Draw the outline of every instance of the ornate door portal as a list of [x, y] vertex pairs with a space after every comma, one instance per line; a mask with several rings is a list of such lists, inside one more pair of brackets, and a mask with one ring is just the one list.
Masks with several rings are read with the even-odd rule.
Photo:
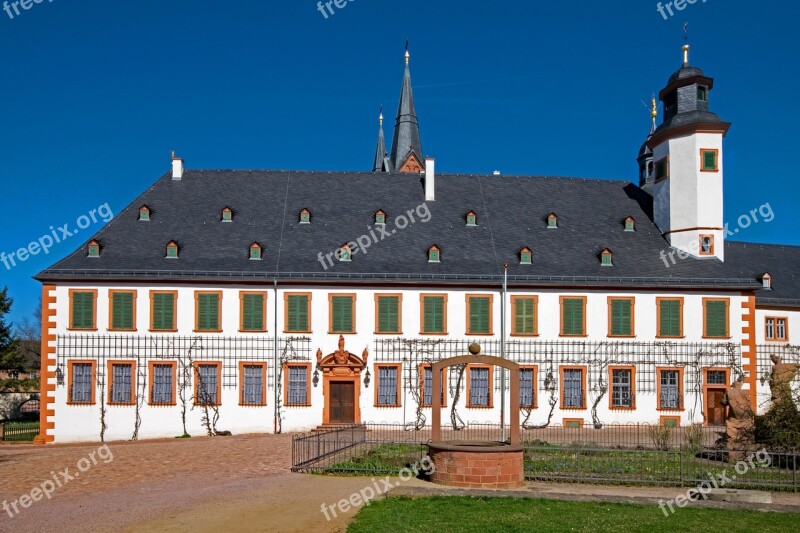
[[361, 373], [367, 366], [368, 352], [366, 348], [361, 357], [346, 351], [344, 337], [340, 336], [337, 351], [324, 357], [321, 348], [317, 353], [317, 369], [323, 373], [323, 393], [325, 398], [323, 416], [323, 425], [360, 424]]

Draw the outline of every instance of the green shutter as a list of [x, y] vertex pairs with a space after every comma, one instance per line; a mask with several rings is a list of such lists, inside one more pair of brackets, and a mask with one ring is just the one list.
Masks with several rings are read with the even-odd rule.
[[535, 318], [534, 314], [535, 310], [534, 302], [534, 298], [517, 298], [515, 301], [515, 328], [514, 333], [521, 335], [531, 335], [535, 334]]
[[399, 298], [395, 296], [378, 297], [378, 333], [395, 333], [399, 332]]
[[632, 335], [632, 308], [630, 300], [612, 300], [611, 307], [611, 311], [612, 315], [611, 320], [611, 336], [628, 336]]
[[74, 292], [72, 295], [72, 329], [92, 329], [94, 325], [94, 293], [90, 292]]
[[219, 331], [219, 296], [216, 294], [200, 294], [198, 297], [198, 314], [197, 325], [199, 331]]
[[354, 331], [353, 320], [353, 298], [349, 296], [334, 296], [331, 301], [332, 323], [332, 332], [337, 333], [351, 333]]
[[703, 152], [703, 170], [715, 170], [717, 167], [717, 153], [709, 150]]
[[153, 297], [153, 329], [170, 331], [174, 329], [174, 307], [175, 303], [173, 294], [155, 294]]
[[125, 330], [129, 330], [133, 329], [134, 320], [133, 319], [134, 307], [133, 303], [134, 299], [133, 293], [114, 293], [112, 297], [112, 329]]
[[681, 337], [681, 332], [680, 324], [681, 320], [680, 313], [680, 300], [660, 300], [660, 307], [659, 336], [670, 337]]
[[290, 295], [288, 298], [288, 332], [298, 332], [303, 333], [308, 332], [309, 328], [308, 321], [308, 296], [304, 295]]
[[444, 323], [444, 298], [440, 296], [430, 296], [424, 298], [424, 333], [444, 333], [445, 326]]
[[584, 335], [583, 326], [584, 307], [582, 299], [576, 299], [570, 298], [563, 300], [562, 309], [562, 316], [564, 335]]
[[470, 299], [469, 307], [470, 313], [469, 333], [474, 334], [490, 334], [490, 298], [486, 297], [474, 297]]
[[260, 294], [245, 294], [243, 296], [242, 309], [243, 307], [242, 327], [243, 331], [265, 331], [264, 316], [264, 295]]
[[710, 301], [706, 303], [706, 336], [711, 337], [728, 337], [727, 320], [727, 303], [724, 301]]

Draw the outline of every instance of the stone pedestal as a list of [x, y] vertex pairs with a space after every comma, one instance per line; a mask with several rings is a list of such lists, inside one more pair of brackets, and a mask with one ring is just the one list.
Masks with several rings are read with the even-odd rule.
[[471, 443], [434, 443], [429, 445], [429, 455], [435, 466], [435, 472], [430, 479], [433, 483], [454, 487], [492, 489], [506, 489], [519, 488], [524, 485], [524, 454], [521, 446], [512, 446], [493, 443]]

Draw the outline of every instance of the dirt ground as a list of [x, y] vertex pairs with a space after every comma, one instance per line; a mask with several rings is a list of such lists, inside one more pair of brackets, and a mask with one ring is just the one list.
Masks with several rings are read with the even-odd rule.
[[[0, 446], [0, 504], [7, 502], [11, 513], [0, 508], [0, 531], [56, 531], [63, 533], [82, 531], [208, 531], [230, 528], [239, 531], [303, 532], [308, 531], [343, 531], [356, 510], [327, 521], [320, 505], [344, 499], [371, 483], [368, 479], [291, 474], [291, 435], [265, 435], [153, 441], [108, 443], [108, 453], [94, 445], [55, 445], [44, 447], [9, 445]], [[50, 499], [30, 492], [55, 476], [62, 485], [53, 491]], [[29, 508], [22, 508], [20, 497], [25, 494], [39, 496], [40, 501], [27, 501]], [[16, 500], [19, 513], [15, 513], [11, 502]]]

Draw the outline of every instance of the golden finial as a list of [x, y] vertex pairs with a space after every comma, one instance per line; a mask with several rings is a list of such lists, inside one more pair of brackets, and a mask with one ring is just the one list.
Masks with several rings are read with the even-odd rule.
[[654, 127], [656, 123], [658, 115], [658, 107], [656, 99], [654, 95], [653, 96], [651, 100], [651, 115]]
[[384, 118], [383, 111], [383, 107], [381, 107], [381, 110], [379, 116], [379, 122], [381, 126], [383, 126]]
[[684, 44], [683, 49], [684, 57], [683, 62], [686, 67], [689, 63], [689, 49], [690, 49], [688, 41], [690, 40], [688, 38], [689, 22], [685, 20], [684, 27]]
[[409, 42], [410, 41], [406, 40], [406, 41], [405, 62], [407, 67], [409, 64], [410, 57], [409, 50]]

